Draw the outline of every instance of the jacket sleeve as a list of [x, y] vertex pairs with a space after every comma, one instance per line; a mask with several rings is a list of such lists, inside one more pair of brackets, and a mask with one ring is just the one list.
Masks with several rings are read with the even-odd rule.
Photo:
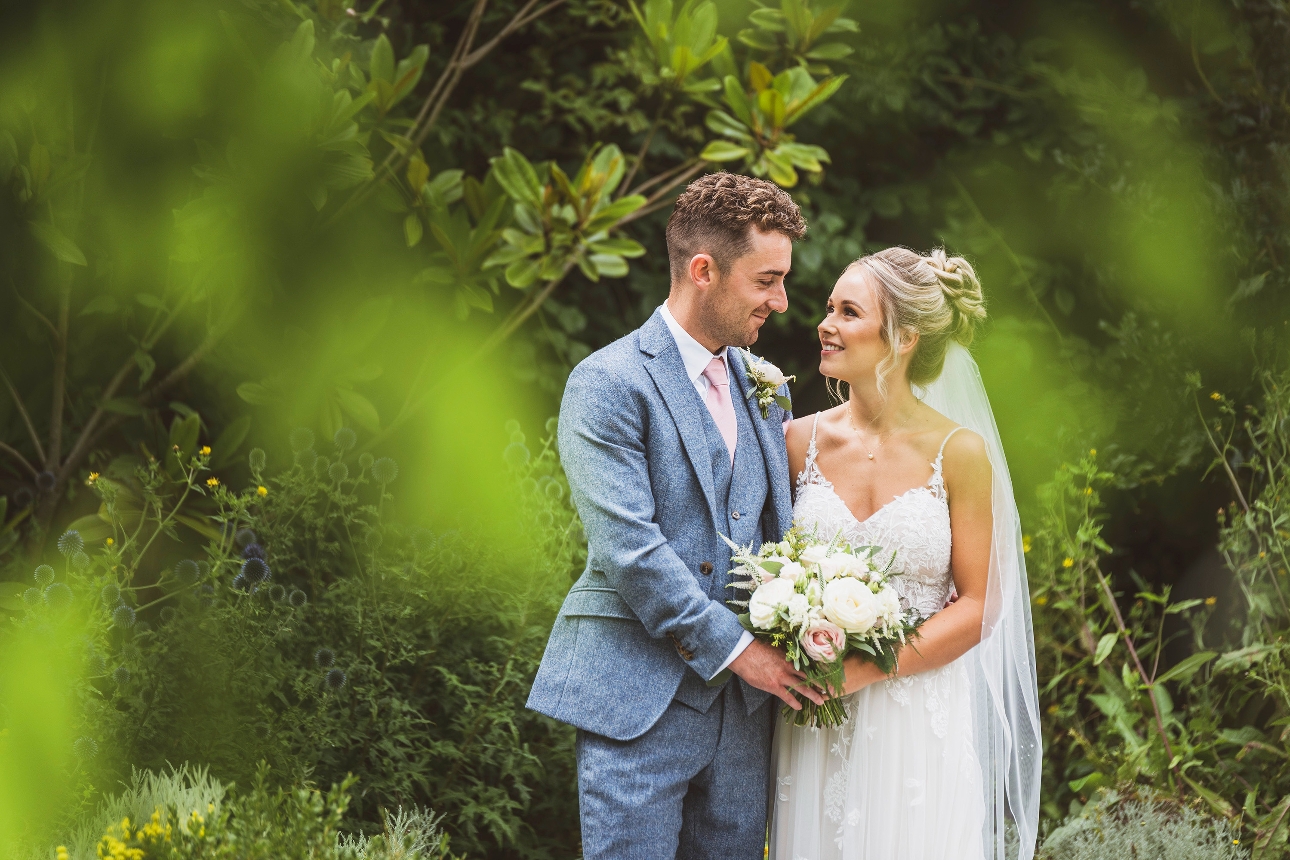
[[[688, 665], [705, 679], [712, 678], [739, 642], [744, 631], [733, 611], [707, 596], [654, 521], [655, 505], [645, 448], [647, 422], [641, 406], [608, 370], [584, 362], [571, 374], [564, 393], [559, 422], [559, 451], [575, 504], [584, 525], [594, 563], [643, 624], [652, 638], [673, 637]], [[682, 454], [676, 467], [686, 468]]]

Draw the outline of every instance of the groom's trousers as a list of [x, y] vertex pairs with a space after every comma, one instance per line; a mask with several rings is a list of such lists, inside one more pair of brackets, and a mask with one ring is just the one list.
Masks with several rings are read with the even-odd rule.
[[576, 739], [582, 840], [586, 860], [762, 860], [765, 845], [770, 773], [769, 750], [777, 699], [772, 699], [748, 714], [740, 684], [732, 679], [704, 713], [676, 700], [644, 735], [629, 741], [617, 741], [579, 729]]

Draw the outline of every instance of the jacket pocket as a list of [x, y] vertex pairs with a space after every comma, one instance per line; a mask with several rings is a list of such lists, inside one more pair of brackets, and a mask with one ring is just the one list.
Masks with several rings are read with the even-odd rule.
[[637, 620], [636, 616], [615, 589], [585, 588], [575, 588], [568, 593], [560, 611], [560, 616], [571, 617], [585, 616], [614, 618]]

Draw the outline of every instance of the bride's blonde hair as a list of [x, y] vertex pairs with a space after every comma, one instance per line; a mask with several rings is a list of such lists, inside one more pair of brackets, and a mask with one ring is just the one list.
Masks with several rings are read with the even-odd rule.
[[[924, 256], [906, 248], [897, 246], [861, 257], [848, 266], [847, 272], [859, 266], [872, 275], [877, 287], [874, 292], [881, 310], [883, 322], [882, 335], [890, 350], [876, 368], [878, 391], [886, 397], [888, 377], [898, 364], [900, 346], [916, 332], [918, 336], [907, 370], [910, 384], [925, 386], [941, 375], [949, 343], [954, 340], [965, 346], [970, 345], [976, 330], [986, 317], [982, 291], [973, 267], [963, 257], [949, 257], [941, 247]], [[839, 385], [833, 392], [839, 400], [844, 399]]]

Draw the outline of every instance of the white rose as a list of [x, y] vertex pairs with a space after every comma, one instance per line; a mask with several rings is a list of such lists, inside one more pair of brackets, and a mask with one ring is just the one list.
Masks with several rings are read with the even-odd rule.
[[763, 360], [756, 365], [756, 372], [765, 383], [772, 385], [777, 388], [785, 384], [789, 381], [787, 376], [776, 366], [768, 362]]
[[878, 614], [888, 623], [894, 623], [899, 617], [902, 611], [899, 596], [893, 587], [885, 586], [875, 595], [878, 603]]
[[819, 564], [822, 580], [827, 583], [847, 573], [848, 567], [843, 554], [839, 554], [823, 559]]
[[806, 596], [802, 594], [795, 594], [788, 600], [787, 609], [790, 623], [795, 629], [801, 627], [806, 621], [809, 615], [810, 605]]
[[849, 577], [840, 577], [825, 585], [823, 593], [823, 611], [826, 618], [850, 633], [867, 633], [874, 625], [877, 619], [879, 607], [877, 598], [864, 583]]
[[781, 541], [778, 545], [778, 549], [780, 554], [787, 556], [792, 555], [792, 545], [787, 541]]
[[753, 593], [749, 601], [749, 610], [750, 620], [754, 627], [765, 630], [771, 629], [778, 610], [789, 602], [795, 594], [792, 582], [778, 577], [759, 586]]
[[796, 562], [787, 562], [780, 568], [778, 576], [790, 582], [794, 583], [801, 577], [806, 575], [806, 571], [802, 565]]
[[828, 550], [826, 546], [821, 544], [813, 544], [801, 552], [800, 559], [804, 564], [818, 564], [826, 558]]

